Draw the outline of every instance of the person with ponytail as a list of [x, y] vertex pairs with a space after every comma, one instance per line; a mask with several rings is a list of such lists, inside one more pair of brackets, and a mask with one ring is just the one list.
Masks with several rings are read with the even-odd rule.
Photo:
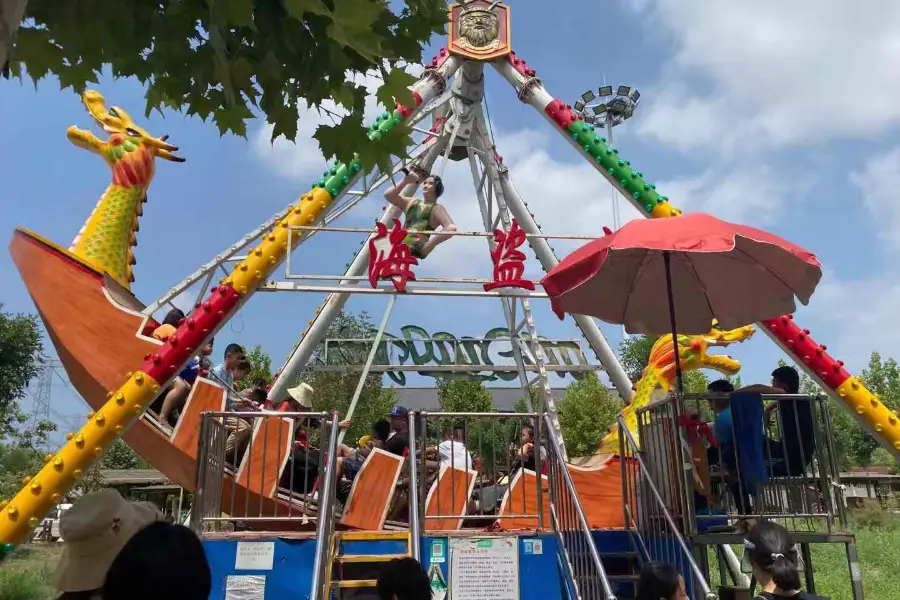
[[752, 528], [744, 541], [744, 554], [742, 565], [742, 572], [752, 572], [762, 590], [753, 600], [829, 600], [801, 590], [801, 580], [802, 562], [792, 536], [785, 528], [773, 522], [763, 521]]

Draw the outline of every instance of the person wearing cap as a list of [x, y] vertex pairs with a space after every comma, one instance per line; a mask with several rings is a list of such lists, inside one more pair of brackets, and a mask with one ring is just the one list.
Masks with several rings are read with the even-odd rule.
[[163, 520], [164, 516], [151, 504], [140, 502], [127, 502], [117, 491], [108, 489], [84, 495], [60, 518], [60, 534], [64, 543], [62, 555], [53, 578], [54, 585], [62, 594], [61, 598], [100, 598], [107, 572], [120, 551], [133, 536], [152, 523]]
[[[400, 182], [386, 190], [385, 195], [386, 200], [404, 212], [405, 224], [408, 234], [404, 241], [415, 258], [424, 259], [438, 245], [449, 239], [451, 235], [434, 234], [433, 236], [422, 232], [430, 230], [451, 233], [456, 231], [457, 227], [442, 204], [438, 204], [437, 199], [443, 194], [444, 186], [440, 177], [436, 175], [431, 175], [417, 166], [405, 171], [405, 176]], [[411, 184], [417, 185], [422, 183], [423, 200], [402, 195], [403, 188]]]
[[399, 456], [403, 456], [409, 445], [408, 430], [408, 409], [402, 406], [394, 406], [389, 415], [389, 420], [392, 431], [384, 445], [384, 449], [389, 452]]

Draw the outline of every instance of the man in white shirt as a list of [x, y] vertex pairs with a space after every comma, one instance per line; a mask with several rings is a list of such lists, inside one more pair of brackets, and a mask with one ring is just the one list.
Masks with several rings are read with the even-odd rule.
[[465, 445], [465, 428], [463, 424], [459, 423], [454, 426], [453, 436], [441, 442], [438, 446], [438, 451], [440, 458], [440, 465], [458, 469], [462, 469], [469, 470], [473, 469], [473, 460]]

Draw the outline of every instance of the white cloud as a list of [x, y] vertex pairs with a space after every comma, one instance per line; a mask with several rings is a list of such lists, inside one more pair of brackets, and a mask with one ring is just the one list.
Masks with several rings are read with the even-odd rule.
[[645, 21], [650, 35], [659, 40], [661, 32], [670, 36], [674, 49], [663, 69], [663, 83], [645, 95], [646, 106], [640, 127], [641, 133], [683, 150], [703, 148], [732, 151], [755, 147], [782, 146], [813, 142], [843, 136], [870, 136], [900, 121], [900, 71], [895, 67], [900, 59], [900, 3], [889, 0], [871, 0], [864, 10], [845, 0], [762, 0], [754, 2], [691, 0], [628, 0], [632, 7]]
[[872, 216], [880, 238], [884, 240], [893, 251], [900, 251], [900, 202], [897, 195], [900, 188], [900, 145], [886, 153], [872, 158], [864, 164], [860, 170], [850, 175], [851, 181], [859, 188], [865, 208]]
[[789, 176], [768, 166], [740, 166], [732, 169], [718, 168], [710, 169], [697, 176], [677, 178], [659, 183], [659, 189], [665, 190], [682, 210], [705, 212], [726, 220], [762, 227], [776, 223], [787, 207], [791, 207], [791, 198], [802, 197], [808, 189], [812, 181], [812, 176]]
[[897, 341], [900, 336], [900, 324], [896, 319], [897, 307], [900, 302], [900, 280], [894, 272], [873, 277], [853, 279], [841, 279], [834, 274], [826, 272], [809, 307], [801, 311], [802, 322], [806, 323], [810, 320], [832, 330], [826, 335], [820, 335], [813, 329], [812, 334], [815, 339], [828, 338], [830, 347], [834, 348], [836, 357], [846, 361], [851, 371], [865, 367], [871, 351], [879, 351], [885, 356], [897, 356]]

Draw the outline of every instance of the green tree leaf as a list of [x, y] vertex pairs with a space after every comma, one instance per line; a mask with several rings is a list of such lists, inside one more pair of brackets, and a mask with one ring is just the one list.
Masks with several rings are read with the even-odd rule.
[[328, 34], [331, 39], [342, 47], [349, 48], [371, 62], [376, 63], [381, 57], [381, 46], [382, 36], [376, 33], [375, 22], [383, 14], [385, 5], [382, 0], [334, 0], [335, 8], [332, 14], [333, 21], [328, 28]]
[[418, 79], [400, 68], [394, 68], [385, 74], [382, 85], [379, 87], [376, 93], [376, 99], [390, 111], [393, 111], [395, 99], [402, 105], [410, 107], [414, 106], [414, 99], [410, 88]]
[[[349, 99], [344, 88], [346, 80], [383, 67], [396, 68], [397, 57], [416, 61], [434, 32], [442, 31], [446, 24], [445, 0], [417, 0], [405, 3], [388, 3], [381, 0], [298, 0], [269, 1], [243, 0], [182, 0], [178, 2], [126, 2], [116, 10], [85, 10], [84, 3], [53, 0], [29, 0], [11, 59], [10, 72], [36, 81], [50, 73], [59, 77], [62, 85], [78, 90], [95, 79], [95, 74], [108, 67], [115, 77], [135, 77], [147, 86], [146, 110], [169, 108], [214, 121], [222, 134], [229, 132], [245, 136], [251, 107], [257, 106], [278, 135], [295, 137], [295, 124], [289, 123], [289, 116], [308, 106], [317, 106], [336, 95], [339, 103], [355, 112], [362, 112], [362, 93], [356, 90]], [[359, 148], [365, 133], [348, 126], [342, 130], [349, 139], [330, 147]], [[382, 163], [389, 154], [387, 148], [371, 147], [372, 164]], [[353, 157], [342, 149], [337, 155], [342, 161]]]
[[307, 13], [330, 16], [331, 13], [321, 0], [283, 0], [284, 6], [289, 14], [299, 20], [303, 20]]
[[247, 120], [253, 117], [253, 114], [246, 105], [240, 104], [226, 108], [219, 108], [213, 111], [220, 134], [223, 135], [229, 131], [241, 137], [246, 137], [247, 133]]
[[215, 3], [220, 5], [221, 13], [226, 23], [246, 27], [253, 27], [253, 17], [254, 11], [253, 0], [211, 0], [209, 4]]
[[334, 158], [347, 162], [359, 148], [362, 155], [362, 147], [371, 147], [372, 143], [364, 135], [363, 123], [361, 114], [351, 114], [336, 125], [322, 125], [318, 126], [313, 136], [318, 142], [323, 155], [326, 160]]

